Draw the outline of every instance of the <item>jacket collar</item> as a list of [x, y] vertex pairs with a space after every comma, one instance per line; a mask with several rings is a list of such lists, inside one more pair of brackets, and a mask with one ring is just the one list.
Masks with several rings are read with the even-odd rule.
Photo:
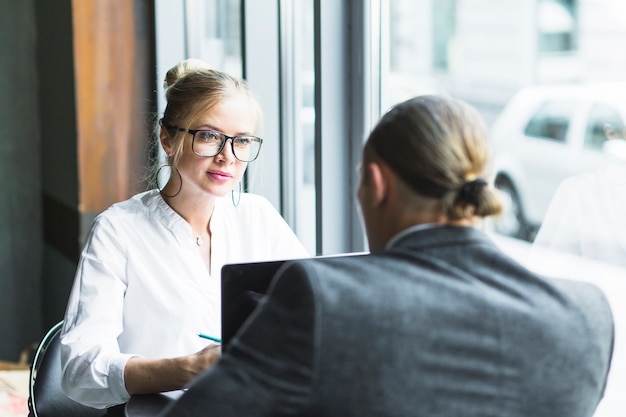
[[454, 226], [430, 224], [424, 224], [408, 228], [394, 236], [389, 242], [386, 249], [391, 250], [398, 248], [409, 248], [418, 249], [422, 247], [457, 245], [461, 245], [471, 243], [486, 243], [491, 241], [486, 234], [474, 227], [460, 226]]

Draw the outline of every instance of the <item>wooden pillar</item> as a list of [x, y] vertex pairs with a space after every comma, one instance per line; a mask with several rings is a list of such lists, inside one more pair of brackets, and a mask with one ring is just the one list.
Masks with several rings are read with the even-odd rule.
[[72, 4], [75, 77], [79, 195], [79, 212], [86, 217], [83, 229], [87, 228], [91, 218], [115, 202], [123, 200], [135, 193], [145, 189], [144, 177], [147, 160], [149, 131], [155, 104], [154, 90], [155, 68], [152, 1], [73, 0]]

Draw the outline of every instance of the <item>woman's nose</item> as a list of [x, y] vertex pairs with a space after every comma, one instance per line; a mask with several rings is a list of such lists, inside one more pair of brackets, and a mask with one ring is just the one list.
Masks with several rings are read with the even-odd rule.
[[232, 141], [232, 139], [228, 138], [225, 142], [223, 147], [221, 151], [217, 154], [215, 158], [219, 161], [223, 161], [229, 163], [233, 163], [236, 159], [233, 152]]

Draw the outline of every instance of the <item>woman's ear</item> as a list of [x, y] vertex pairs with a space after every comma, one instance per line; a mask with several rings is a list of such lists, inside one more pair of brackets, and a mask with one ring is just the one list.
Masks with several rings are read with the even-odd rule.
[[172, 141], [168, 132], [166, 128], [162, 127], [161, 126], [159, 133], [159, 137], [161, 145], [164, 151], [169, 158], [171, 156], [173, 152], [172, 147]]

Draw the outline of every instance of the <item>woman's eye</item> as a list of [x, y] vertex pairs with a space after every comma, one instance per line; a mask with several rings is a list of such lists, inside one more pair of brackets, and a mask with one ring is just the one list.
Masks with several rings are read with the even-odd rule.
[[198, 135], [198, 139], [199, 139], [205, 142], [211, 142], [218, 141], [219, 139], [215, 133], [207, 131], [201, 131], [196, 135]]
[[237, 138], [236, 141], [236, 145], [242, 146], [246, 146], [250, 144], [252, 139], [244, 137], [242, 138]]

